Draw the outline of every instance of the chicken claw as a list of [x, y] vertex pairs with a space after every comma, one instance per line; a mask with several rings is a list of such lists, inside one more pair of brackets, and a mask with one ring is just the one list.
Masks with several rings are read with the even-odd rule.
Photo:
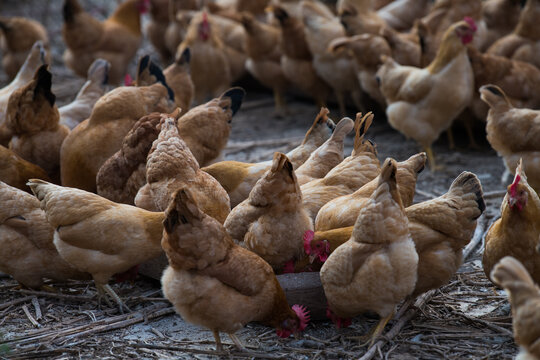
[[103, 285], [101, 284], [96, 284], [96, 288], [98, 289], [99, 299], [98, 301], [100, 306], [101, 302], [101, 299], [104, 298], [108, 305], [112, 307], [113, 307], [112, 303], [109, 300], [106, 295], [107, 294], [118, 304], [119, 308], [121, 314], [125, 314], [124, 313], [123, 309], [125, 308], [128, 312], [131, 312], [130, 308], [126, 306], [120, 298], [108, 284]]

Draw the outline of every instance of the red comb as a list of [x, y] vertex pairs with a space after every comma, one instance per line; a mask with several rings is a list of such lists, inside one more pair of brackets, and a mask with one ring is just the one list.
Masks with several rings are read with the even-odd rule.
[[477, 30], [477, 27], [475, 22], [473, 18], [468, 16], [465, 16], [463, 20], [469, 25], [474, 32]]
[[202, 21], [206, 23], [207, 21], [208, 23], [208, 17], [206, 12], [203, 12], [202, 15]]
[[129, 75], [131, 74], [126, 74], [124, 78], [124, 85], [127, 86], [132, 86], [133, 84], [133, 80], [131, 76]]
[[517, 195], [517, 186], [519, 183], [521, 179], [521, 176], [518, 174], [517, 173], [513, 182], [510, 187], [510, 196], [512, 197], [516, 197]]
[[303, 236], [303, 240], [304, 250], [307, 255], [310, 255], [312, 251], [311, 250], [311, 243], [314, 238], [314, 231], [310, 230], [306, 230]]
[[302, 331], [306, 328], [308, 323], [309, 323], [310, 319], [309, 311], [307, 310], [305, 306], [296, 304], [292, 306], [292, 310], [295, 312], [298, 317], [300, 321], [300, 323], [299, 330]]

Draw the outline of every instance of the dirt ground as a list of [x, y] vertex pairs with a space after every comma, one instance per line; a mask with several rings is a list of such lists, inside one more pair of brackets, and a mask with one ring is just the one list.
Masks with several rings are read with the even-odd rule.
[[[17, 283], [8, 276], [0, 274], [0, 358], [52, 358], [56, 359], [83, 358], [203, 359], [216, 357], [233, 358], [337, 359], [360, 358], [368, 352], [368, 346], [361, 346], [358, 338], [376, 324], [377, 318], [356, 317], [351, 327], [337, 330], [330, 321], [311, 323], [301, 338], [279, 339], [273, 330], [257, 324], [249, 324], [237, 334], [250, 352], [238, 353], [227, 336], [222, 335], [226, 351], [216, 354], [211, 332], [184, 322], [162, 297], [159, 282], [141, 276], [133, 283], [111, 285], [133, 312], [122, 315], [107, 306], [98, 309], [95, 287], [89, 282], [74, 282], [50, 284], [57, 292], [38, 292], [17, 288]], [[512, 338], [510, 308], [504, 291], [495, 289], [483, 273], [481, 264], [482, 243], [470, 248], [464, 264], [449, 284], [416, 301], [414, 305], [404, 307], [387, 327], [382, 341], [365, 356], [383, 359], [430, 359], [441, 358], [510, 359], [518, 352]], [[311, 102], [288, 97], [289, 116], [274, 119], [272, 95], [248, 84], [245, 102], [233, 121], [231, 136], [224, 158], [245, 161], [257, 161], [270, 159], [274, 151], [286, 151], [300, 142], [318, 111]], [[434, 144], [434, 153], [445, 168], [435, 173], [426, 168], [418, 178], [416, 203], [445, 193], [453, 179], [465, 170], [474, 172], [481, 180], [486, 198], [487, 209], [479, 221], [476, 238], [481, 238], [486, 229], [499, 215], [499, 209], [505, 187], [500, 180], [505, 167], [485, 139], [483, 124], [477, 124], [477, 140], [482, 146], [477, 150], [468, 150], [465, 132], [458, 125], [454, 131], [458, 149], [449, 151], [445, 135]], [[0, 4], [0, 13], [7, 16], [20, 15], [36, 18], [46, 24], [51, 37], [53, 56], [53, 87], [60, 105], [70, 102], [83, 82], [62, 66], [61, 57], [63, 47], [61, 36], [61, 0], [39, 1], [23, 1], [3, 0]], [[419, 150], [414, 141], [407, 140], [387, 124], [383, 114], [378, 113], [367, 137], [377, 144], [380, 161], [390, 156], [402, 161]], [[94, 15], [103, 16], [115, 2], [93, 0], [98, 7]], [[351, 136], [346, 140], [346, 154], [350, 153], [353, 141]], [[337, 108], [330, 107], [332, 119], [339, 119]], [[152, 51], [146, 41], [139, 54]], [[6, 78], [0, 70], [0, 88], [6, 84]], [[349, 109], [349, 117], [354, 118], [355, 109]]]

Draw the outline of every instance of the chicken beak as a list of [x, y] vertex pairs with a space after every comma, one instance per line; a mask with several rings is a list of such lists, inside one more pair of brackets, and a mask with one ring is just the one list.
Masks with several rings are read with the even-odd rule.
[[309, 256], [309, 261], [311, 265], [315, 260], [317, 257], [317, 255], [316, 254], [312, 254], [310, 255]]
[[511, 208], [513, 208], [516, 204], [518, 201], [517, 199], [513, 197], [509, 197], [508, 203]]

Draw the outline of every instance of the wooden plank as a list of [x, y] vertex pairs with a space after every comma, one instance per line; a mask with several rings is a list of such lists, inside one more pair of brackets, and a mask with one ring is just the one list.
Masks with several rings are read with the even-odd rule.
[[[286, 294], [287, 300], [291, 306], [295, 304], [300, 304], [306, 306], [310, 313], [312, 320], [325, 320], [327, 303], [318, 272], [306, 272], [304, 273], [286, 274], [278, 275], [277, 278]], [[164, 253], [160, 256], [143, 264], [139, 267], [139, 273], [143, 275], [159, 281], [164, 270], [168, 265], [168, 261]]]

